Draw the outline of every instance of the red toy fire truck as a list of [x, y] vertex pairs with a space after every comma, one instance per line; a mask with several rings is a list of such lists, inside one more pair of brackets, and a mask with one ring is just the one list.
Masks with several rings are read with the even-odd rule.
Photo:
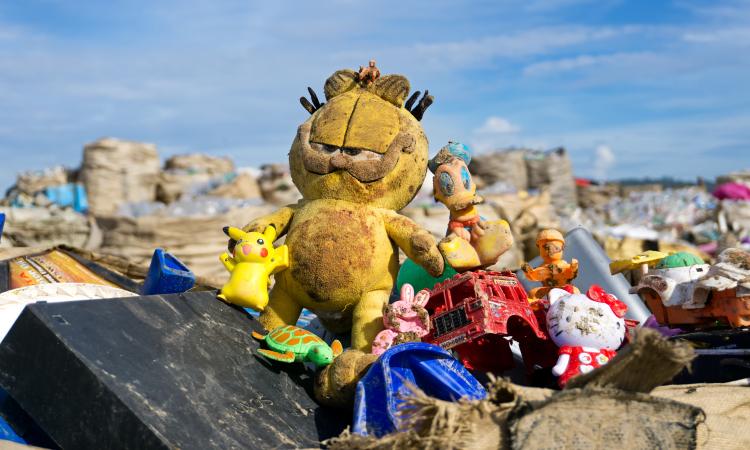
[[543, 312], [535, 312], [529, 305], [527, 293], [513, 272], [474, 271], [459, 274], [435, 286], [425, 307], [431, 316], [431, 332], [423, 338], [424, 342], [435, 344], [447, 349], [453, 349], [460, 361], [469, 369], [492, 372], [501, 372], [514, 366], [513, 356], [510, 347], [510, 339], [518, 341], [528, 373], [536, 367], [550, 367], [555, 364], [557, 348], [547, 336]]

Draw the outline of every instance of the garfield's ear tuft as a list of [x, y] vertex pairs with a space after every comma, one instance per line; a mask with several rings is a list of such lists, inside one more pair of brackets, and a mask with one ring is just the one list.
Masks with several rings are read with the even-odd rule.
[[324, 92], [326, 99], [330, 101], [334, 97], [350, 90], [357, 86], [357, 72], [350, 69], [344, 69], [334, 72], [326, 81], [324, 87]]
[[375, 94], [398, 107], [402, 107], [409, 93], [410, 88], [410, 84], [407, 78], [401, 75], [387, 75], [379, 78], [375, 83], [373, 89]]

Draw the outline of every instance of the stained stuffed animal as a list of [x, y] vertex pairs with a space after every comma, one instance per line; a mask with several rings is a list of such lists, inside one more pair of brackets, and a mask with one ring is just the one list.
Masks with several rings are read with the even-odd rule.
[[288, 248], [283, 245], [274, 249], [273, 242], [276, 237], [276, 230], [270, 225], [263, 233], [253, 232], [247, 233], [237, 228], [227, 226], [224, 231], [236, 242], [232, 257], [226, 252], [219, 257], [226, 269], [231, 273], [230, 280], [222, 288], [218, 297], [226, 302], [261, 311], [265, 308], [269, 301], [268, 290], [268, 284], [269, 276], [287, 268], [289, 264]]
[[426, 289], [421, 291], [415, 296], [413, 285], [407, 283], [402, 286], [400, 300], [388, 305], [385, 309], [383, 320], [386, 328], [377, 335], [372, 346], [372, 353], [379, 356], [392, 346], [407, 342], [420, 342], [421, 338], [429, 333], [430, 323], [428, 312], [424, 307], [430, 299], [430, 291]]
[[300, 100], [312, 116], [299, 127], [288, 156], [293, 182], [303, 196], [302, 200], [249, 223], [243, 230], [257, 231], [273, 225], [285, 239], [290, 253], [291, 267], [276, 276], [269, 303], [259, 320], [267, 330], [296, 323], [303, 307], [318, 315], [326, 328], [334, 332], [351, 332], [352, 347], [369, 353], [374, 337], [383, 329], [382, 315], [398, 271], [398, 248], [436, 277], [444, 271], [444, 260], [431, 234], [397, 212], [411, 201], [421, 186], [427, 170], [428, 142], [419, 121], [433, 98], [426, 95], [412, 108], [419, 92], [404, 103], [409, 91], [409, 81], [401, 75], [385, 75], [370, 83], [360, 83], [354, 70], [342, 70], [334, 73], [325, 83], [326, 103], [321, 104], [311, 89], [312, 101]]
[[572, 377], [588, 372], [605, 364], [616, 355], [616, 351], [623, 343], [626, 333], [624, 317], [627, 306], [612, 295], [607, 293], [599, 285], [593, 285], [585, 295], [555, 288], [548, 293], [550, 304], [546, 317], [549, 334], [555, 344], [559, 347], [558, 360], [551, 372], [558, 377], [558, 383], [562, 388]]

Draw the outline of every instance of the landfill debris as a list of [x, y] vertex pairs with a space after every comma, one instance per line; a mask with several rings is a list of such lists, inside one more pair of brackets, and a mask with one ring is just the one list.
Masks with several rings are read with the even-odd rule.
[[283, 205], [296, 203], [302, 196], [293, 182], [289, 168], [287, 164], [275, 163], [277, 164], [265, 164], [260, 167], [261, 173], [258, 179], [259, 186], [263, 199], [267, 202], [277, 205]]
[[149, 295], [179, 293], [184, 292], [192, 288], [195, 284], [195, 276], [186, 265], [173, 255], [158, 247], [154, 252], [142, 290], [143, 295]]
[[[198, 276], [225, 280], [226, 272], [216, 257], [226, 250], [227, 239], [222, 230], [227, 224], [244, 223], [248, 217], [256, 217], [270, 212], [271, 207], [267, 205], [252, 205], [243, 200], [221, 199], [235, 205], [218, 209], [214, 200], [204, 200], [190, 204], [175, 203], [160, 211], [135, 216], [103, 217], [97, 218], [97, 224], [102, 233], [102, 243], [97, 252], [123, 257], [137, 265], [148, 265], [155, 248], [160, 247], [172, 253], [182, 261]], [[214, 281], [212, 285], [222, 286], [223, 281]], [[228, 203], [217, 203], [224, 206]]]
[[[299, 127], [287, 163], [237, 169], [232, 159], [204, 154], [172, 155], [162, 166], [155, 145], [107, 138], [85, 145], [81, 168], [58, 167], [22, 173], [1, 203], [5, 225], [0, 262], [0, 332], [10, 330], [15, 341], [25, 332], [11, 328], [24, 307], [38, 301], [154, 294], [151, 300], [116, 305], [123, 320], [150, 331], [140, 335], [180, 353], [180, 362], [202, 361], [201, 387], [216, 388], [213, 361], [223, 361], [236, 376], [238, 364], [270, 387], [279, 375], [289, 387], [345, 412], [334, 424], [338, 434], [354, 409], [353, 432], [327, 442], [331, 448], [429, 447], [476, 448], [599, 447], [627, 445], [662, 448], [699, 448], [747, 442], [744, 435], [734, 438], [716, 415], [725, 414], [738, 424], [750, 413], [732, 397], [733, 411], [708, 400], [711, 394], [748, 398], [745, 385], [695, 385], [700, 395], [664, 383], [721, 382], [750, 375], [750, 170], [718, 177], [715, 190], [701, 180], [674, 189], [655, 182], [599, 182], [575, 177], [567, 150], [512, 149], [472, 155], [466, 146], [452, 140], [431, 159], [420, 121], [434, 99], [427, 91], [409, 95], [409, 82], [401, 75], [381, 75], [373, 60], [366, 68], [338, 70], [325, 81], [323, 103], [312, 88], [299, 102], [311, 116]], [[66, 317], [89, 317], [88, 301], [45, 319], [45, 305], [29, 305], [20, 323], [57, 329], [55, 336], [79, 331]], [[159, 398], [158, 376], [147, 401], [139, 397], [142, 377], [117, 395], [129, 398], [129, 407], [168, 408]], [[228, 398], [228, 410], [265, 417], [268, 398]], [[180, 347], [200, 321], [202, 333], [239, 343], [231, 357], [223, 341], [194, 342], [189, 351]], [[322, 433], [305, 400], [284, 403], [296, 418]], [[128, 356], [128, 361], [147, 355], [140, 375], [154, 376], [157, 345]], [[48, 408], [43, 418], [69, 443], [77, 440]], [[258, 347], [242, 323], [255, 323], [252, 336], [264, 343], [256, 358], [236, 356]], [[77, 349], [95, 353], [109, 350], [84, 336]], [[165, 340], [159, 314], [180, 325]], [[213, 316], [197, 314], [195, 307], [218, 314], [229, 327], [216, 330]], [[15, 342], [1, 347], [3, 354], [26, 359]], [[235, 447], [224, 423], [209, 429]], [[100, 353], [93, 364], [74, 367], [95, 370], [110, 356]], [[4, 373], [5, 389], [15, 389], [19, 376]], [[124, 335], [96, 329], [118, 343]], [[292, 442], [275, 431], [272, 437], [283, 445]], [[493, 374], [508, 376], [514, 383], [495, 380]], [[55, 373], [60, 369], [45, 366], [39, 373]], [[486, 391], [476, 379], [491, 379]], [[144, 421], [145, 429], [164, 430]], [[242, 429], [257, 440], [255, 429]]]
[[[639, 332], [633, 344], [606, 365], [576, 379], [578, 384], [559, 391], [519, 386], [502, 379], [490, 379], [487, 399], [477, 400], [444, 401], [416, 388], [405, 398], [402, 419], [410, 425], [401, 427], [406, 430], [380, 436], [365, 436], [347, 431], [325, 443], [330, 449], [443, 448], [472, 449], [578, 448], [583, 447], [599, 448], [620, 447], [624, 441], [634, 448], [694, 448], [699, 438], [706, 437], [697, 430], [707, 419], [699, 404], [682, 403], [658, 396], [659, 386], [668, 381], [693, 358], [692, 348], [684, 343], [669, 343], [651, 329]], [[724, 433], [699, 442], [702, 448], [713, 448], [708, 444], [730, 438], [729, 430], [723, 428]]]
[[397, 431], [406, 431], [411, 425], [405, 418], [408, 409], [406, 398], [412, 390], [418, 389], [437, 399], [451, 401], [458, 399], [477, 400], [485, 398], [487, 394], [484, 388], [460, 362], [453, 358], [449, 352], [438, 346], [420, 342], [409, 342], [390, 348], [372, 365], [367, 373], [357, 384], [353, 423], [353, 432], [363, 435], [372, 435], [378, 437]]
[[88, 144], [84, 148], [81, 176], [87, 192], [90, 211], [96, 215], [110, 215], [116, 213], [121, 204], [129, 202], [154, 201], [160, 166], [159, 158], [155, 145], [109, 138], [105, 138]]
[[37, 207], [18, 208], [10, 207], [0, 208], [6, 216], [6, 222], [4, 230], [4, 245], [23, 247], [47, 247], [62, 244], [85, 248], [90, 248], [98, 246], [96, 223], [92, 220], [70, 208], [62, 208], [55, 206]]

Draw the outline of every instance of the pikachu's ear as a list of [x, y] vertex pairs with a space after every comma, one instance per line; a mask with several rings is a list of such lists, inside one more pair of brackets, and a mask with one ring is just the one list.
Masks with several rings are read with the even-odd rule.
[[231, 238], [237, 241], [242, 240], [246, 235], [246, 233], [240, 229], [235, 227], [225, 227], [224, 230], [225, 234], [226, 234]]
[[267, 226], [263, 233], [264, 237], [269, 241], [267, 242], [273, 243], [276, 239], [277, 234], [274, 226]]

